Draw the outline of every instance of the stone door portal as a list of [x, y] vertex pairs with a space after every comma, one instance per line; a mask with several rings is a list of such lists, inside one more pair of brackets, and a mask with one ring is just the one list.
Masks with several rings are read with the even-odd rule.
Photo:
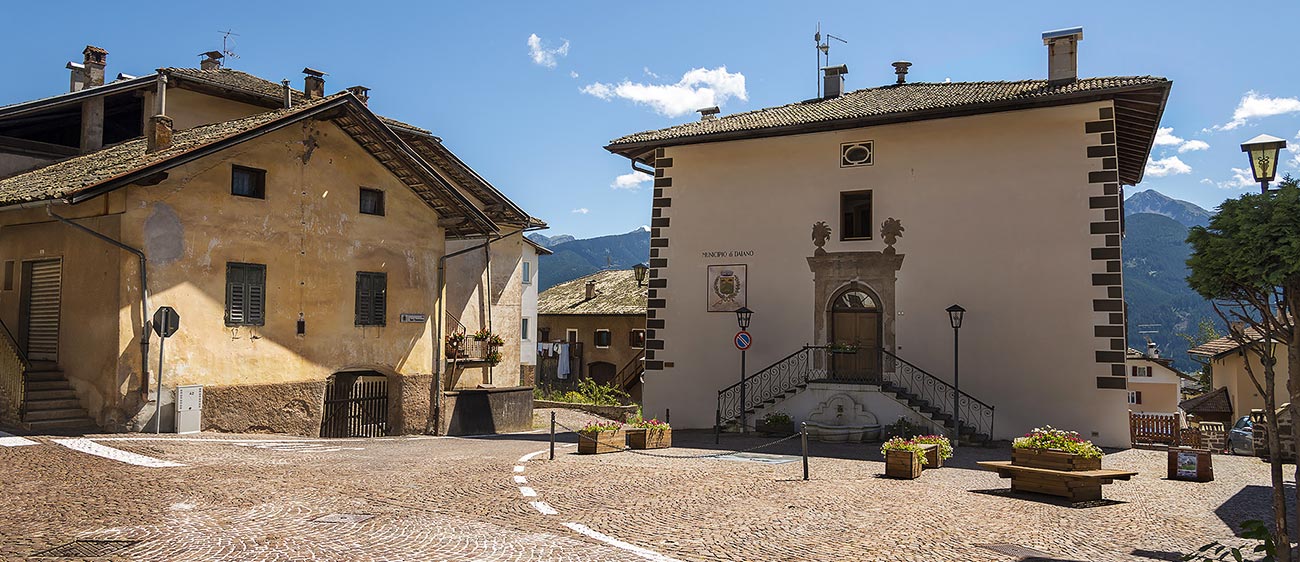
[[875, 300], [866, 292], [856, 287], [841, 292], [832, 302], [830, 313], [830, 336], [831, 370], [830, 379], [851, 382], [878, 383], [880, 378], [881, 312]]

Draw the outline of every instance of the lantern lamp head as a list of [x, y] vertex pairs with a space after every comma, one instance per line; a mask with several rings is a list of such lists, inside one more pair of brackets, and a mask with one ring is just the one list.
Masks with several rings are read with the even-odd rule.
[[746, 307], [741, 307], [735, 311], [739, 328], [742, 330], [747, 330], [750, 325], [751, 318], [754, 312]]
[[959, 305], [955, 304], [946, 309], [950, 317], [950, 321], [952, 328], [959, 329], [962, 325], [964, 314], [966, 310]]
[[643, 284], [647, 274], [648, 266], [643, 263], [638, 263], [632, 267], [634, 275], [639, 287]]
[[1273, 181], [1276, 176], [1279, 151], [1287, 146], [1286, 140], [1266, 134], [1262, 134], [1240, 145], [1242, 150], [1249, 154], [1252, 172], [1255, 180], [1262, 183]]

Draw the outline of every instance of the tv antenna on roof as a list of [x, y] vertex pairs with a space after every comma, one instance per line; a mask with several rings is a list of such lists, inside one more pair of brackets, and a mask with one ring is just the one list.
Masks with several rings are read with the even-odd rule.
[[221, 53], [225, 56], [231, 58], [240, 58], [237, 54], [231, 50], [235, 42], [231, 37], [237, 37], [240, 35], [228, 29], [229, 30], [218, 30], [218, 33], [223, 34], [222, 39], [222, 46]]
[[1163, 324], [1139, 324], [1137, 325], [1139, 329], [1138, 334], [1156, 334], [1161, 333], [1159, 329]]
[[[824, 42], [820, 26], [820, 22], [818, 22], [814, 37], [817, 53], [817, 97], [820, 98], [822, 94], [821, 68], [829, 66], [829, 60], [830, 40], [833, 39], [845, 44], [849, 43], [845, 39], [826, 33]], [[823, 55], [825, 58], [825, 64], [823, 64]]]

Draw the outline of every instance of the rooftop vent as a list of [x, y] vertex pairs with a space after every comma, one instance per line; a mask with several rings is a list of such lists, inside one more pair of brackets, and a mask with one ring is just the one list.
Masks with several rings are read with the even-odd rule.
[[1064, 29], [1044, 32], [1042, 37], [1044, 45], [1049, 46], [1048, 75], [1048, 82], [1050, 86], [1059, 86], [1077, 81], [1077, 43], [1083, 39], [1083, 27], [1077, 27]]
[[1153, 359], [1157, 359], [1160, 357], [1160, 353], [1158, 347], [1156, 343], [1152, 341], [1148, 341], [1147, 348], [1146, 357]]
[[363, 104], [368, 105], [368, 101], [369, 97], [368, 93], [370, 89], [364, 86], [358, 85], [345, 89], [359, 99]]
[[897, 77], [896, 84], [902, 84], [906, 82], [906, 77], [908, 70], [912, 63], [907, 61], [898, 61], [891, 63], [895, 70], [895, 73]]
[[716, 117], [720, 112], [720, 108], [717, 106], [709, 106], [711, 107], [702, 108], [695, 111], [701, 114], [701, 121], [708, 121], [716, 119]]
[[823, 98], [828, 99], [840, 97], [844, 93], [845, 81], [844, 75], [848, 73], [847, 65], [838, 65], [836, 66], [824, 67], [821, 69], [824, 74], [824, 90]]
[[325, 72], [307, 67], [302, 70], [305, 75], [305, 86], [304, 90], [305, 96], [308, 100], [316, 99], [324, 97], [324, 80]]
[[216, 70], [222, 68], [222, 59], [224, 58], [224, 54], [218, 51], [210, 51], [198, 55], [206, 57], [200, 62], [200, 68], [203, 70]]

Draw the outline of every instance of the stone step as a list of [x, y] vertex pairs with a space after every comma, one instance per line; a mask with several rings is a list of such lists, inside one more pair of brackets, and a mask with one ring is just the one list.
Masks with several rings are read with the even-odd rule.
[[76, 408], [68, 408], [47, 410], [29, 411], [25, 412], [23, 421], [28, 422], [80, 418], [88, 418], [87, 411], [78, 407]]
[[70, 398], [46, 399], [34, 400], [29, 397], [24, 405], [28, 413], [39, 411], [55, 410], [81, 409], [80, 401], [74, 397]]
[[71, 385], [66, 380], [60, 379], [62, 380], [46, 381], [36, 381], [26, 382], [25, 385], [26, 390], [31, 391], [60, 390], [71, 390]]
[[70, 399], [76, 399], [75, 393], [72, 389], [50, 390], [31, 390], [29, 386], [25, 394], [26, 401], [41, 400]]
[[27, 382], [46, 381], [55, 381], [66, 380], [63, 372], [59, 370], [41, 371], [35, 371], [29, 370], [24, 373], [24, 378]]
[[79, 429], [97, 429], [97, 427], [89, 417], [80, 417], [76, 418], [70, 418], [47, 420], [28, 421], [23, 424], [31, 431], [40, 433], [58, 430]]

